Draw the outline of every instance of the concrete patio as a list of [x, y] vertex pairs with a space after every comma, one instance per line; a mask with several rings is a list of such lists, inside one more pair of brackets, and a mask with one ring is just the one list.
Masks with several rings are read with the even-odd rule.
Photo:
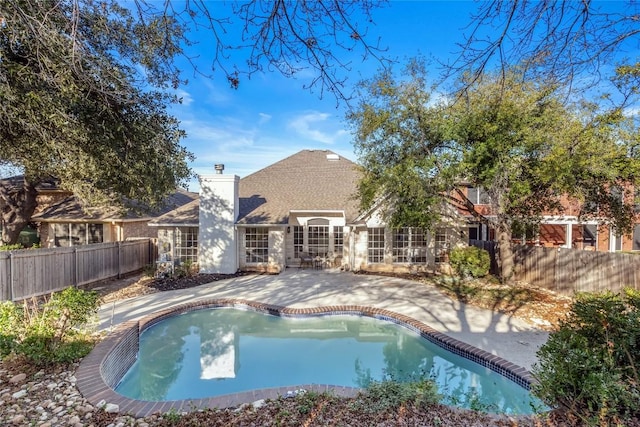
[[112, 303], [102, 306], [99, 312], [100, 330], [107, 330], [123, 322], [141, 318], [149, 314], [180, 304], [204, 299], [223, 298], [238, 298], [272, 304], [297, 308], [339, 305], [358, 305], [382, 308], [412, 317], [443, 333], [503, 358], [530, 371], [536, 360], [536, 350], [547, 340], [548, 332], [538, 329], [518, 318], [463, 304], [450, 298], [435, 288], [405, 279], [367, 275], [361, 275], [335, 270], [288, 269], [278, 275], [250, 275], [222, 280], [193, 288], [155, 293]]

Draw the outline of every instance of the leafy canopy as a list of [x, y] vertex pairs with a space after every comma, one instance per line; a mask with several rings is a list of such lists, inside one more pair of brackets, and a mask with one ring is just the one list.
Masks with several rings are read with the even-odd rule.
[[139, 204], [152, 206], [159, 203], [168, 192], [187, 180], [190, 173], [187, 163], [191, 156], [179, 143], [184, 134], [178, 127], [178, 121], [166, 111], [173, 97], [164, 89], [178, 84], [177, 76], [168, 65], [179, 51], [177, 41], [185, 30], [179, 24], [153, 21], [142, 23], [134, 19], [129, 11], [114, 2], [7, 1], [0, 4], [0, 98], [3, 106], [0, 112], [0, 162], [20, 167], [31, 185], [51, 176], [58, 178], [62, 187], [72, 191], [82, 199], [96, 203], [121, 198], [135, 199]]
[[[364, 169], [364, 176], [360, 183], [363, 208], [378, 207], [392, 225], [431, 227], [445, 216], [456, 212], [452, 207], [469, 214], [503, 234], [503, 242], [510, 244], [512, 228], [517, 224], [536, 224], [543, 214], [561, 214], [567, 198], [582, 206], [581, 217], [592, 217], [611, 222], [621, 231], [630, 232], [633, 222], [633, 196], [620, 197], [620, 193], [630, 193], [638, 175], [637, 132], [632, 121], [624, 117], [619, 110], [603, 111], [595, 104], [581, 99], [571, 104], [566, 103], [560, 86], [538, 81], [524, 81], [518, 69], [510, 69], [508, 75], [486, 75], [472, 82], [462, 82], [463, 90], [450, 97], [441, 96], [435, 87], [429, 85], [424, 64], [416, 59], [406, 68], [403, 79], [396, 79], [389, 70], [361, 84], [361, 103], [347, 116], [354, 128], [355, 145]], [[483, 212], [475, 208], [463, 189], [466, 185], [483, 188], [488, 196], [490, 211]]]

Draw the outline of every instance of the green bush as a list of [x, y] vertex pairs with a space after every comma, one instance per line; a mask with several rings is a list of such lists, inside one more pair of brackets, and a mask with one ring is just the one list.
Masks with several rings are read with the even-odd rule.
[[23, 249], [25, 248], [19, 243], [15, 244], [9, 245], [0, 245], [0, 251], [7, 251]]
[[423, 380], [412, 382], [401, 382], [390, 380], [385, 381], [375, 381], [371, 382], [355, 401], [356, 409], [362, 410], [368, 412], [383, 412], [392, 409], [396, 409], [403, 405], [410, 404], [421, 409], [440, 402], [442, 396], [438, 394], [435, 382], [431, 380]]
[[87, 327], [89, 321], [99, 308], [99, 295], [92, 291], [84, 291], [71, 287], [53, 294], [49, 300], [43, 303], [35, 299], [18, 304], [6, 302], [0, 306], [0, 355], [5, 356], [11, 353], [24, 356], [35, 365], [42, 366], [75, 361], [85, 356], [91, 350], [93, 343], [91, 332]]
[[0, 357], [3, 357], [13, 352], [18, 341], [23, 332], [24, 326], [23, 310], [16, 304], [10, 301], [5, 301], [0, 304]]
[[143, 276], [148, 277], [152, 278], [156, 276], [157, 270], [157, 266], [153, 263], [149, 263], [151, 264], [146, 264], [143, 269]]
[[484, 277], [489, 273], [490, 263], [490, 255], [486, 250], [473, 246], [469, 246], [465, 247], [456, 247], [451, 251], [449, 259], [451, 265], [457, 275], [463, 278], [473, 278]]
[[197, 273], [196, 269], [196, 265], [191, 260], [187, 259], [187, 260], [182, 261], [179, 265], [175, 267], [175, 271], [174, 275], [179, 278], [185, 278], [193, 277]]
[[532, 371], [539, 382], [532, 387], [534, 393], [549, 406], [564, 409], [570, 416], [592, 425], [625, 424], [625, 420], [640, 416], [640, 379], [638, 375], [638, 361], [640, 357], [640, 293], [628, 289], [623, 296], [609, 292], [596, 294], [578, 294], [566, 320], [561, 323], [559, 330], [551, 334], [548, 340], [538, 351], [539, 362]]

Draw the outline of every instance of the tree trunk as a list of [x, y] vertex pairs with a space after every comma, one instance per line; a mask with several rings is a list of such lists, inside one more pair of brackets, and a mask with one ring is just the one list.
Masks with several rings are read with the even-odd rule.
[[36, 197], [37, 193], [35, 185], [29, 182], [25, 178], [23, 184], [15, 186], [10, 185], [4, 186], [0, 186], [0, 199], [2, 235], [2, 245], [17, 244], [21, 230], [29, 223], [37, 205]]
[[514, 273], [514, 264], [512, 244], [512, 234], [510, 226], [506, 225], [500, 225], [497, 229], [498, 259], [498, 266], [500, 270], [500, 278], [503, 282], [510, 279]]

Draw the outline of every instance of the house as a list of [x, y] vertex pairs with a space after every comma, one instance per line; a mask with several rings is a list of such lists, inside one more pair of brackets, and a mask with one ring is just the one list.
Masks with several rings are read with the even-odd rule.
[[239, 270], [278, 273], [289, 267], [299, 267], [304, 254], [323, 264], [350, 270], [387, 271], [412, 271], [437, 269], [446, 264], [448, 250], [455, 245], [465, 243], [467, 239], [464, 219], [455, 216], [431, 232], [414, 228], [390, 229], [375, 211], [361, 213], [356, 195], [360, 173], [357, 164], [328, 150], [304, 150], [241, 179], [237, 176], [223, 174], [224, 165], [215, 165], [218, 173], [200, 176], [201, 191], [198, 200], [155, 219], [148, 224], [158, 228], [159, 259], [180, 263], [188, 260], [197, 263], [201, 272], [234, 273]]
[[[527, 230], [520, 236], [514, 236], [514, 243], [548, 247], [568, 248], [607, 252], [624, 251], [640, 251], [640, 222], [635, 224], [633, 233], [629, 235], [621, 235], [602, 218], [579, 219], [581, 207], [579, 202], [566, 197], [561, 197], [562, 212], [546, 212], [542, 217], [539, 227], [534, 230]], [[466, 186], [466, 195], [478, 213], [488, 217], [492, 215], [488, 199], [482, 188]], [[493, 230], [477, 221], [470, 213], [464, 214], [468, 223], [468, 235], [470, 240], [494, 240]]]
[[134, 238], [157, 238], [157, 228], [148, 226], [149, 221], [172, 210], [189, 203], [197, 198], [197, 194], [182, 189], [178, 189], [167, 197], [162, 207], [150, 212], [136, 212], [131, 209], [125, 210], [115, 207], [86, 208], [75, 196], [69, 194], [64, 198], [46, 207], [32, 217], [33, 221], [39, 224], [40, 243], [42, 247], [59, 247], [108, 242], [123, 241]]
[[[52, 178], [41, 182], [35, 187], [37, 192], [36, 199], [37, 204], [29, 226], [25, 228], [30, 234], [37, 235], [36, 240], [44, 248], [62, 246], [72, 246], [84, 244], [122, 241], [133, 238], [156, 238], [157, 228], [150, 228], [146, 225], [152, 219], [197, 199], [197, 194], [180, 189], [169, 195], [162, 207], [152, 212], [137, 213], [132, 210], [122, 211], [114, 207], [85, 208], [79, 200], [70, 192], [59, 187], [57, 181]], [[24, 182], [24, 176], [15, 176], [0, 180], [0, 185], [10, 190], [20, 188]], [[0, 199], [0, 208], [2, 208], [2, 199]]]
[[[68, 197], [71, 193], [65, 190], [60, 189], [56, 180], [51, 178], [42, 181], [35, 186], [36, 192], [36, 207], [34, 213], [35, 215], [50, 206]], [[23, 189], [25, 176], [21, 175], [17, 175], [11, 177], [0, 179], [0, 185], [8, 194]], [[25, 246], [30, 246], [34, 243], [39, 243], [39, 239], [37, 235], [37, 224], [31, 223], [25, 227], [20, 235], [20, 242]], [[0, 197], [0, 212], [4, 211], [5, 201]], [[4, 219], [0, 216], [0, 236], [4, 227], [3, 224]]]

